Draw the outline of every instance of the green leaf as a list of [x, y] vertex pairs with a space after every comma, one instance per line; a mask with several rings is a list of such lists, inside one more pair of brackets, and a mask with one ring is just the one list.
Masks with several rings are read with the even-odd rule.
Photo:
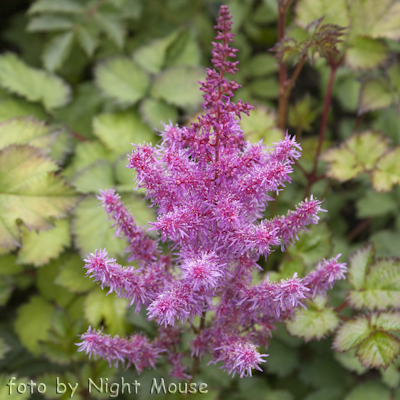
[[50, 41], [46, 46], [42, 56], [43, 62], [46, 69], [52, 72], [60, 68], [64, 62], [68, 57], [70, 53], [74, 39], [74, 32], [66, 32], [53, 37]]
[[123, 21], [115, 17], [115, 15], [110, 13], [104, 13], [96, 12], [94, 15], [94, 19], [102, 28], [111, 41], [113, 41], [120, 50], [124, 46], [125, 36], [125, 27]]
[[164, 100], [168, 103], [182, 107], [189, 107], [193, 108], [199, 106], [202, 101], [202, 93], [200, 89], [198, 81], [204, 81], [204, 72], [203, 68], [184, 66], [179, 66], [175, 67], [172, 67], [157, 75], [151, 88], [151, 94], [154, 98]]
[[376, 68], [386, 60], [388, 56], [388, 51], [387, 47], [384, 42], [374, 39], [367, 37], [357, 37], [352, 44], [352, 46], [347, 50], [346, 55], [346, 62], [351, 68], [356, 69], [367, 69]]
[[11, 296], [12, 293], [14, 289], [15, 283], [12, 278], [5, 276], [0, 276], [0, 306], [2, 306], [6, 305]]
[[145, 72], [132, 61], [130, 59], [121, 57], [119, 58], [113, 58], [98, 65], [95, 70], [96, 82], [99, 88], [101, 89], [105, 96], [117, 101], [119, 103], [125, 105], [132, 105], [144, 97], [148, 90], [150, 82], [149, 78]]
[[24, 268], [16, 263], [16, 256], [13, 254], [8, 254], [0, 257], [0, 275], [9, 275], [20, 274], [23, 270]]
[[42, 15], [35, 17], [31, 18], [29, 23], [26, 29], [29, 32], [45, 32], [67, 30], [72, 29], [75, 23], [69, 18], [64, 16], [48, 15]]
[[113, 294], [107, 296], [105, 291], [104, 291], [99, 288], [94, 290], [86, 297], [84, 305], [84, 310], [86, 318], [92, 326], [98, 327], [102, 320], [104, 320], [110, 334], [124, 336], [126, 331], [124, 319], [126, 312], [126, 308], [128, 304], [128, 300], [120, 298], [118, 298]]
[[348, 280], [356, 290], [360, 290], [364, 286], [365, 278], [367, 271], [372, 260], [374, 255], [374, 249], [372, 245], [368, 245], [352, 254], [349, 259]]
[[290, 375], [299, 365], [299, 358], [298, 351], [285, 345], [277, 340], [272, 340], [268, 347], [268, 355], [269, 353], [268, 361], [266, 365], [266, 370], [270, 373], [278, 375], [280, 377], [284, 377]]
[[357, 386], [346, 396], [344, 400], [390, 400], [391, 397], [389, 389], [379, 381], [368, 381], [363, 383], [362, 383]]
[[388, 107], [398, 99], [395, 93], [392, 92], [389, 85], [389, 82], [384, 79], [380, 78], [372, 78], [363, 83], [360, 95], [359, 108], [358, 113], [362, 114], [368, 111], [380, 109]]
[[10, 348], [2, 337], [0, 337], [0, 360], [4, 359], [5, 354], [10, 350], [12, 349]]
[[[127, 168], [128, 160], [126, 156], [122, 154], [116, 161], [114, 165], [114, 172], [116, 179], [118, 183], [115, 187], [118, 193], [124, 193], [122, 192], [132, 193], [132, 192], [136, 186], [135, 180], [138, 173], [134, 169]], [[145, 194], [146, 190], [143, 188], [139, 188], [134, 192], [137, 194]]]
[[84, 262], [78, 255], [74, 255], [61, 265], [60, 272], [55, 281], [55, 283], [67, 289], [73, 293], [79, 293], [86, 292], [98, 286], [93, 281], [86, 276], [87, 270], [83, 268]]
[[383, 155], [378, 161], [375, 168], [372, 171], [372, 181], [373, 187], [376, 191], [380, 192], [389, 191], [393, 189], [393, 185], [397, 184], [400, 185], [400, 146]]
[[400, 314], [395, 312], [383, 312], [381, 313], [372, 313], [370, 316], [370, 323], [374, 328], [379, 329], [386, 331], [400, 331]]
[[50, 147], [56, 139], [58, 133], [51, 129], [42, 122], [29, 117], [24, 118], [12, 119], [2, 123], [0, 123], [0, 150], [10, 145], [15, 144], [21, 145], [22, 144], [28, 144], [42, 150], [42, 154], [50, 151]]
[[347, 8], [347, 4], [345, 0], [338, 0], [333, 2], [329, 0], [301, 0], [297, 3], [296, 12], [297, 17], [296, 20], [299, 25], [304, 27], [310, 23], [324, 16], [323, 24], [334, 24], [343, 27], [347, 27], [349, 24], [349, 20]]
[[[357, 215], [360, 219], [364, 218], [373, 217], [383, 216], [389, 214], [396, 214], [398, 210], [398, 203], [397, 199], [393, 195], [393, 193], [378, 193], [373, 190], [368, 190], [367, 193], [356, 202], [357, 211]], [[377, 169], [373, 169], [372, 176], [374, 176], [374, 172]]]
[[18, 224], [22, 223], [30, 230], [49, 230], [53, 225], [53, 220], [65, 217], [68, 210], [74, 206], [77, 200], [76, 194], [72, 188], [66, 185], [62, 179], [53, 173], [58, 169], [56, 164], [41, 154], [40, 150], [26, 145], [17, 146], [13, 145], [0, 151], [0, 240], [0, 245], [6, 247], [20, 244]]
[[279, 84], [276, 78], [261, 78], [252, 81], [249, 85], [251, 91], [253, 95], [266, 99], [274, 99], [278, 97], [279, 93]]
[[13, 118], [22, 117], [26, 117], [31, 116], [39, 120], [46, 120], [46, 114], [41, 106], [34, 104], [22, 99], [9, 99], [1, 102], [0, 105], [0, 122], [4, 122], [9, 119]]
[[78, 41], [80, 45], [88, 57], [92, 57], [96, 48], [98, 47], [99, 41], [97, 36], [97, 32], [96, 32], [81, 25], [80, 24], [77, 34]]
[[343, 398], [343, 389], [335, 387], [326, 387], [320, 389], [313, 393], [308, 395], [303, 399], [306, 400], [322, 400], [320, 399], [327, 400], [342, 400]]
[[15, 55], [11, 53], [0, 55], [0, 85], [11, 92], [22, 96], [31, 101], [39, 101], [49, 110], [62, 106], [68, 103], [70, 99], [70, 88], [63, 80], [56, 76], [47, 72], [29, 67]]
[[140, 108], [140, 113], [143, 119], [150, 127], [155, 128], [161, 130], [163, 129], [163, 123], [167, 124], [170, 120], [174, 125], [177, 121], [178, 117], [178, 113], [175, 107], [168, 104], [163, 101], [157, 100], [151, 98], [147, 98], [142, 101]]
[[25, 228], [22, 232], [22, 247], [18, 253], [17, 262], [21, 264], [31, 264], [37, 267], [47, 264], [52, 259], [57, 257], [65, 248], [70, 246], [71, 242], [71, 239], [69, 231], [69, 221], [66, 219], [55, 221], [55, 228], [45, 231], [37, 232], [33, 231], [29, 232]]
[[[31, 391], [27, 390], [23, 393], [18, 393], [16, 389], [20, 384], [26, 384], [30, 380], [26, 377], [18, 377], [18, 379], [12, 379], [16, 376], [11, 374], [9, 375], [0, 374], [0, 398], [10, 400], [26, 400], [30, 398], [30, 392]], [[12, 381], [16, 386], [6, 386]]]
[[65, 13], [70, 14], [81, 13], [84, 9], [78, 2], [71, 0], [39, 0], [34, 2], [28, 10], [28, 14], [41, 13]]
[[363, 316], [361, 316], [354, 319], [346, 322], [340, 326], [335, 336], [333, 345], [335, 349], [341, 352], [347, 351], [355, 347], [360, 345], [365, 339], [369, 337], [372, 331], [369, 325], [368, 319]]
[[62, 343], [45, 342], [41, 344], [41, 348], [44, 356], [54, 363], [61, 365], [66, 365], [71, 363], [72, 355], [68, 348]]
[[371, 0], [356, 0], [351, 3], [350, 11], [352, 20], [351, 33], [355, 35], [367, 36], [375, 38], [386, 38], [395, 40], [400, 39], [400, 5], [397, 0], [382, 0], [378, 2]]
[[385, 370], [381, 368], [380, 371], [382, 379], [383, 382], [389, 387], [393, 389], [399, 387], [400, 383], [400, 373], [398, 369], [395, 365], [391, 364], [391, 366], [390, 364], [386, 370]]
[[71, 179], [70, 182], [80, 193], [94, 193], [98, 194], [99, 189], [105, 190], [113, 186], [114, 184], [113, 168], [109, 162], [103, 160], [99, 160], [82, 170]]
[[111, 150], [116, 154], [131, 153], [132, 149], [132, 143], [152, 142], [156, 142], [155, 136], [151, 131], [147, 125], [143, 123], [138, 113], [134, 111], [127, 111], [113, 114], [101, 114], [95, 117], [93, 121], [93, 130], [95, 135]]
[[334, 358], [343, 366], [347, 369], [351, 371], [355, 372], [359, 375], [363, 374], [368, 371], [367, 370], [366, 368], [362, 366], [358, 358], [355, 354], [356, 353], [356, 349], [354, 348], [350, 350], [343, 353], [334, 352]]
[[388, 149], [388, 139], [377, 132], [371, 131], [365, 131], [365, 132], [354, 134], [339, 147], [330, 149], [323, 153], [321, 159], [329, 163], [327, 175], [340, 181], [345, 181], [350, 179], [367, 170], [373, 169], [377, 161]]
[[289, 125], [296, 127], [305, 131], [309, 131], [311, 129], [311, 125], [316, 118], [318, 114], [317, 110], [313, 110], [311, 96], [307, 95], [293, 105], [289, 108], [288, 119]]
[[71, 154], [72, 148], [72, 138], [69, 131], [63, 130], [59, 130], [56, 140], [51, 147], [49, 155], [53, 160], [57, 162], [58, 165], [62, 165], [64, 163], [65, 159], [70, 152]]
[[389, 76], [391, 84], [394, 86], [397, 91], [400, 91], [400, 69], [399, 65], [396, 64], [398, 63], [394, 63], [388, 68], [387, 73], [388, 77]]
[[243, 114], [240, 124], [246, 139], [253, 143], [256, 143], [263, 139], [263, 143], [269, 146], [273, 143], [275, 143], [284, 138], [283, 132], [276, 127], [276, 116], [274, 112], [262, 106], [257, 106], [255, 109], [251, 110], [249, 116]]
[[244, 69], [244, 73], [251, 78], [257, 77], [261, 77], [267, 75], [269, 75], [278, 71], [277, 59], [273, 55], [263, 53], [259, 53], [250, 59], [245, 65]]
[[35, 355], [40, 354], [40, 346], [39, 341], [47, 339], [50, 327], [53, 310], [53, 306], [43, 298], [39, 296], [32, 296], [28, 303], [24, 304], [18, 308], [14, 328], [21, 342], [29, 351]]
[[319, 340], [329, 333], [333, 331], [339, 323], [339, 318], [334, 310], [329, 307], [325, 307], [328, 298], [315, 299], [317, 300], [321, 300], [318, 304], [315, 300], [307, 310], [297, 310], [293, 319], [286, 322], [286, 326], [290, 334], [304, 338], [306, 342], [312, 339], [316, 339]]
[[386, 368], [398, 355], [400, 351], [400, 340], [395, 336], [379, 331], [377, 331], [361, 343], [356, 353], [359, 358], [361, 363], [367, 368]]
[[181, 31], [175, 36], [173, 41], [171, 41], [171, 45], [167, 48], [165, 64], [166, 67], [171, 67], [181, 65], [194, 66], [198, 66], [201, 61], [201, 52], [197, 43], [195, 35], [193, 30], [186, 29]]

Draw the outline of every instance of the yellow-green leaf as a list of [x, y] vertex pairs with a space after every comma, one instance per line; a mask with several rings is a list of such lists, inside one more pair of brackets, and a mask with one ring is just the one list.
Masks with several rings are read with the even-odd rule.
[[357, 346], [371, 334], [372, 330], [369, 325], [369, 322], [367, 318], [362, 316], [355, 319], [348, 321], [341, 325], [336, 333], [334, 340], [334, 348], [341, 352], [349, 350], [352, 348]]
[[359, 290], [364, 286], [365, 278], [368, 268], [372, 260], [374, 254], [374, 250], [372, 245], [368, 245], [352, 254], [349, 259], [348, 279], [355, 289]]
[[360, 114], [364, 113], [368, 111], [380, 109], [388, 107], [393, 103], [398, 100], [398, 95], [391, 91], [388, 81], [382, 78], [372, 78], [364, 82], [360, 93], [359, 108], [358, 113]]
[[298, 24], [304, 27], [311, 22], [324, 16], [323, 24], [335, 24], [346, 28], [349, 24], [349, 20], [347, 8], [347, 2], [344, 0], [329, 1], [331, 0], [301, 0], [297, 3], [296, 12], [297, 17], [296, 20]]
[[382, 156], [377, 163], [375, 168], [372, 171], [372, 183], [375, 190], [379, 192], [389, 191], [393, 189], [393, 185], [397, 184], [400, 185], [400, 147], [398, 147]]
[[352, 44], [352, 46], [347, 50], [346, 55], [346, 62], [351, 68], [356, 69], [367, 69], [376, 68], [386, 60], [388, 56], [388, 51], [387, 47], [384, 42], [374, 39], [367, 37], [357, 37]]

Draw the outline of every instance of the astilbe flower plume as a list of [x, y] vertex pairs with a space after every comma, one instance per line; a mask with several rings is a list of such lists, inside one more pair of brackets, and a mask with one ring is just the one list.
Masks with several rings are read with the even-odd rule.
[[[151, 342], [142, 335], [134, 335], [129, 338], [113, 338], [98, 331], [90, 330], [81, 337], [80, 350], [107, 360], [112, 364], [134, 365], [139, 372], [145, 367], [154, 367], [156, 359], [164, 353], [172, 366], [172, 374], [182, 379], [190, 378], [182, 362], [183, 353], [178, 350], [184, 324], [191, 327], [195, 335], [191, 343], [192, 357], [201, 357], [207, 353], [211, 355], [213, 363], [221, 362], [223, 368], [234, 375], [247, 376], [265, 360], [265, 354], [258, 353], [257, 346], [268, 344], [270, 333], [276, 323], [291, 317], [297, 307], [303, 306], [306, 300], [332, 287], [335, 281], [344, 278], [345, 266], [334, 259], [322, 261], [315, 270], [303, 278], [294, 277], [280, 282], [271, 282], [267, 279], [257, 284], [252, 284], [252, 270], [261, 267], [256, 263], [261, 255], [268, 256], [276, 245], [286, 248], [307, 225], [317, 223], [322, 203], [311, 196], [286, 215], [267, 220], [262, 214], [271, 198], [267, 192], [279, 192], [290, 179], [293, 164], [300, 156], [301, 147], [288, 135], [272, 147], [246, 142], [238, 122], [242, 113], [248, 114], [252, 107], [247, 103], [230, 101], [234, 91], [241, 85], [226, 79], [225, 74], [235, 74], [238, 62], [227, 61], [227, 57], [234, 57], [237, 50], [230, 47], [234, 36], [231, 32], [231, 17], [226, 6], [221, 7], [216, 27], [218, 43], [214, 43], [212, 63], [216, 69], [207, 69], [206, 82], [200, 82], [204, 100], [204, 114], [188, 128], [166, 124], [160, 144], [155, 148], [148, 144], [135, 145], [128, 166], [137, 171], [138, 187], [146, 188], [146, 196], [158, 210], [157, 220], [148, 229], [158, 231], [162, 242], [168, 241], [171, 255], [162, 254], [158, 241], [152, 239], [138, 226], [113, 189], [102, 191], [99, 197], [104, 208], [128, 243], [128, 261], [136, 261], [137, 267], [122, 267], [102, 249], [84, 259], [88, 274], [104, 287], [135, 304], [137, 313], [144, 306], [148, 311], [148, 318], [156, 321], [159, 327], [159, 336]], [[197, 328], [193, 323], [196, 315], [201, 321]]]

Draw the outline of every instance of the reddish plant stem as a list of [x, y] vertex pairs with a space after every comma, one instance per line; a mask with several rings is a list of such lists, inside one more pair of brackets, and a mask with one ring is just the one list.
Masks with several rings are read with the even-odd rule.
[[332, 90], [335, 77], [337, 69], [343, 60], [338, 61], [340, 62], [335, 63], [331, 63], [330, 67], [331, 67], [329, 80], [324, 102], [324, 106], [321, 124], [320, 126], [318, 142], [317, 149], [314, 158], [313, 167], [311, 172], [308, 176], [308, 183], [305, 192], [304, 197], [306, 198], [309, 196], [312, 185], [316, 182], [316, 174], [318, 162], [322, 147], [324, 136], [326, 130], [331, 100], [332, 94]]
[[348, 306], [348, 302], [347, 300], [344, 302], [334, 310], [338, 313], [339, 313], [345, 308]]
[[81, 142], [84, 142], [89, 140], [89, 139], [76, 132], [72, 131], [71, 130], [71, 135], [76, 139]]
[[360, 233], [366, 228], [368, 227], [372, 220], [372, 218], [371, 217], [363, 220], [349, 232], [346, 236], [347, 240], [351, 241], [352, 240]]

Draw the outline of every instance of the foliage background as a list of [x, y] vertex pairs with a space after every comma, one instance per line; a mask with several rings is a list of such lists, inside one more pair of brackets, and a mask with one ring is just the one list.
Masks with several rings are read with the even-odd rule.
[[[221, 1], [150, 0], [48, 0], [26, 1], [1, 1], [0, 64], [0, 294], [2, 317], [0, 323], [0, 399], [13, 398], [7, 394], [9, 377], [47, 383], [47, 398], [63, 398], [52, 393], [56, 375], [64, 382], [79, 382], [81, 390], [89, 379], [124, 377], [128, 382], [137, 379], [146, 388], [153, 377], [168, 377], [168, 365], [138, 375], [132, 368], [125, 371], [110, 369], [107, 364], [76, 353], [77, 335], [86, 331], [88, 326], [105, 327], [105, 332], [122, 335], [141, 330], [151, 336], [155, 331], [144, 314], [135, 315], [124, 300], [107, 296], [84, 275], [82, 259], [86, 253], [104, 247], [123, 264], [123, 242], [116, 238], [94, 194], [113, 185], [142, 225], [156, 216], [142, 199], [143, 193], [133, 191], [132, 172], [125, 167], [131, 143], [156, 142], [155, 128], [161, 129], [160, 121], [184, 124], [194, 119], [202, 100], [197, 81], [203, 78], [211, 56], [214, 23]], [[351, 253], [363, 247], [364, 265], [353, 256], [353, 271], [368, 270], [373, 244], [376, 257], [392, 257], [389, 283], [358, 284], [354, 279], [337, 285], [330, 293], [330, 306], [314, 304], [304, 326], [288, 326], [288, 330], [304, 338], [290, 336], [283, 325], [276, 331], [268, 349], [269, 357], [264, 372], [248, 379], [232, 379], [205, 360], [198, 378], [209, 384], [210, 392], [201, 399], [298, 399], [315, 400], [400, 399], [399, 322], [389, 329], [386, 325], [379, 332], [391, 331], [388, 350], [376, 338], [381, 362], [367, 353], [363, 367], [353, 353], [366, 343], [361, 340], [348, 352], [332, 351], [333, 337], [325, 334], [354, 321], [374, 310], [389, 312], [395, 322], [399, 320], [400, 267], [394, 257], [400, 257], [400, 168], [399, 71], [400, 7], [398, 1], [355, 1], [299, 0], [288, 7], [286, 36], [295, 38], [299, 46], [286, 46], [282, 52], [290, 77], [301, 59], [299, 53], [309, 34], [304, 28], [308, 23], [325, 15], [324, 22], [347, 27], [338, 50], [344, 57], [335, 74], [329, 115], [323, 109], [331, 68], [322, 56], [304, 65], [292, 91], [285, 129], [296, 135], [303, 148], [303, 157], [292, 176], [293, 180], [265, 213], [268, 218], [285, 213], [303, 199], [308, 189], [319, 198], [325, 198], [322, 222], [300, 237], [299, 241], [283, 255], [278, 248], [262, 265], [274, 280], [309, 271], [319, 259], [342, 253], [341, 261], [348, 261]], [[242, 119], [242, 128], [250, 141], [276, 142], [284, 134], [278, 123], [279, 65], [270, 50], [278, 40], [278, 4], [276, 0], [227, 0], [233, 17], [240, 70], [234, 79], [243, 86], [235, 96], [256, 106], [250, 117]], [[307, 175], [318, 156], [318, 135], [323, 115], [328, 117], [315, 183]], [[379, 289], [388, 300], [382, 308], [365, 298], [356, 304], [351, 295]], [[327, 311], [336, 313], [334, 327], [319, 323]], [[73, 398], [93, 398], [83, 390]], [[40, 399], [42, 395], [23, 395], [14, 397]], [[311, 323], [315, 327], [308, 334], [303, 328]], [[375, 328], [367, 332], [371, 341], [376, 335]], [[145, 389], [137, 397], [148, 398]], [[371, 368], [385, 364], [390, 368]], [[177, 399], [180, 395], [162, 396]]]

